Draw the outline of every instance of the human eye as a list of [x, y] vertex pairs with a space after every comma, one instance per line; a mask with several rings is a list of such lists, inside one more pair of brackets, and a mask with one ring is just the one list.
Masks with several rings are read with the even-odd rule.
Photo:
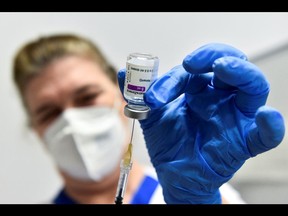
[[62, 110], [58, 108], [45, 108], [35, 114], [34, 119], [34, 123], [36, 126], [40, 126], [47, 125], [54, 121], [62, 112]]
[[87, 106], [92, 105], [95, 101], [98, 95], [97, 93], [85, 93], [87, 94], [82, 94], [82, 95], [77, 97], [75, 100], [76, 107], [77, 106]]
[[90, 106], [95, 104], [97, 99], [104, 91], [101, 89], [94, 89], [90, 88], [85, 91], [83, 91], [80, 93], [76, 95], [74, 102], [75, 102], [75, 106], [81, 107], [82, 106]]

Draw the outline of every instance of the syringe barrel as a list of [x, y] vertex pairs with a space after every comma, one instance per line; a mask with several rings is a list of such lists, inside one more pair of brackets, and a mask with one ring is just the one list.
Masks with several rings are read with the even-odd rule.
[[117, 188], [116, 196], [121, 196], [123, 198], [124, 196], [127, 184], [129, 172], [132, 166], [132, 161], [131, 163], [127, 165], [126, 163], [125, 165], [122, 159], [120, 166], [120, 175]]

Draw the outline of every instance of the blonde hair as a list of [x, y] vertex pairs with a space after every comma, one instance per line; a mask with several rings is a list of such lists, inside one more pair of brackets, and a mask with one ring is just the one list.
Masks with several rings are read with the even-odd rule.
[[83, 37], [78, 36], [71, 34], [58, 34], [60, 35], [43, 36], [33, 41], [31, 41], [22, 47], [16, 54], [13, 63], [13, 75], [14, 81], [20, 94], [23, 104], [27, 111], [27, 107], [25, 101], [24, 95], [24, 91], [29, 81], [34, 77], [41, 73], [42, 70], [53, 61], [60, 58], [72, 55], [87, 58], [92, 60], [98, 64], [112, 81], [117, 85], [116, 71], [114, 67], [109, 63], [101, 52], [99, 48], [89, 40]]

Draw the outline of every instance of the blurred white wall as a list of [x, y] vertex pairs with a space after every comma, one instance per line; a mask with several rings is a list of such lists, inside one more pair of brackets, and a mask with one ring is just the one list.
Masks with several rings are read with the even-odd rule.
[[[240, 191], [242, 196], [246, 202], [253, 204], [288, 204], [288, 174], [287, 170], [288, 162], [288, 149], [287, 140], [288, 142], [287, 128], [286, 130], [286, 137], [279, 146], [263, 154], [258, 155], [245, 163], [230, 182], [234, 187]], [[288, 41], [279, 46], [274, 47], [266, 52], [263, 52], [259, 55], [255, 56], [250, 60], [253, 62], [264, 72], [269, 81], [271, 90], [266, 104], [277, 108], [284, 116], [286, 120], [286, 128], [288, 124], [288, 104], [287, 95], [288, 91], [286, 86], [288, 78], [288, 74], [287, 70], [288, 66]]]
[[[159, 56], [160, 60], [160, 75], [174, 66], [181, 63], [183, 58], [190, 52], [202, 45], [209, 42], [221, 42], [230, 44], [242, 50], [249, 56], [253, 56], [270, 49], [288, 40], [288, 30], [287, 25], [288, 13], [264, 13], [240, 12], [234, 13], [230, 12], [200, 13], [193, 12], [189, 13], [168, 13], [164, 12], [158, 13], [124, 13], [120, 12], [112, 13], [101, 12], [99, 13], [0, 13], [0, 141], [0, 203], [38, 203], [45, 202], [55, 195], [61, 185], [61, 181], [49, 156], [37, 138], [27, 128], [23, 109], [12, 81], [11, 63], [14, 55], [18, 48], [28, 40], [36, 38], [41, 35], [63, 32], [70, 32], [87, 36], [95, 42], [118, 69], [124, 67], [127, 55], [131, 52], [138, 51], [149, 52]], [[135, 145], [135, 157], [143, 163], [149, 163], [140, 128], [137, 123], [136, 136], [138, 141]], [[241, 180], [249, 166], [249, 161], [238, 175]], [[276, 90], [287, 96], [286, 86], [279, 86]], [[287, 111], [282, 110], [287, 117]], [[273, 105], [277, 107], [277, 100]], [[276, 81], [279, 75], [275, 74]]]

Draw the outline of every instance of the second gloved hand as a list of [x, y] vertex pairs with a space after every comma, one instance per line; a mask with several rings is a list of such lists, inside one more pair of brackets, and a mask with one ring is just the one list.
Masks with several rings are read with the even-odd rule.
[[[152, 109], [148, 119], [140, 121], [151, 162], [155, 168], [160, 182], [163, 188], [164, 198], [167, 203], [221, 203], [219, 188], [222, 184], [228, 181], [247, 159], [274, 148], [282, 141], [285, 132], [284, 119], [278, 111], [265, 105], [269, 92], [269, 84], [260, 70], [254, 65], [246, 60], [246, 56], [240, 51], [228, 45], [212, 43], [201, 47], [186, 57], [181, 65], [174, 68], [155, 81], [147, 91], [144, 98], [147, 105]], [[118, 80], [122, 91], [125, 75], [125, 69], [118, 72]]]

